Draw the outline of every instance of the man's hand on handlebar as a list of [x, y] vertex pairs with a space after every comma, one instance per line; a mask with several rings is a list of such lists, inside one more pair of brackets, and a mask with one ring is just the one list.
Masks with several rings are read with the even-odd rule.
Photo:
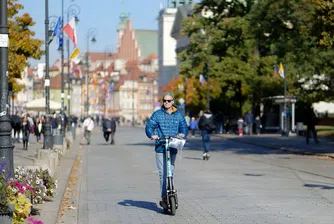
[[180, 133], [176, 136], [178, 137], [183, 138], [186, 136], [184, 134]]
[[151, 138], [151, 140], [155, 140], [159, 139], [159, 136], [157, 135], [152, 135]]

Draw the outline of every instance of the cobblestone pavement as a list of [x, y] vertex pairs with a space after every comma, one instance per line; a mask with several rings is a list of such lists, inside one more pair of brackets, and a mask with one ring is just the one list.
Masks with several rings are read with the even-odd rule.
[[166, 215], [158, 205], [159, 197], [159, 181], [153, 148], [153, 142], [146, 138], [143, 128], [119, 127], [115, 136], [117, 145], [106, 145], [100, 131], [92, 136], [92, 145], [84, 146], [78, 216], [78, 223], [82, 224], [159, 223], [226, 223], [230, 224], [239, 223], [268, 223], [272, 224], [277, 223], [309, 223], [324, 224], [333, 223], [334, 199], [334, 162], [313, 157], [296, 155], [215, 137], [212, 138], [212, 145], [211, 160], [203, 161], [201, 157], [202, 144], [199, 137], [189, 139], [183, 152], [179, 154], [176, 164], [175, 184], [179, 198], [179, 208], [175, 216]]

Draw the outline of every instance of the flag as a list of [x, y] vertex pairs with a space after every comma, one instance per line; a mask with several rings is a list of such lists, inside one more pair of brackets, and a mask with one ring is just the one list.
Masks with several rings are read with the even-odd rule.
[[73, 66], [72, 75], [72, 77], [75, 73], [79, 74], [79, 77], [82, 78], [82, 72], [80, 66]]
[[63, 32], [60, 32], [59, 36], [58, 34], [58, 45], [59, 43], [58, 49], [62, 49], [63, 47]]
[[73, 52], [70, 57], [71, 60], [73, 61], [74, 60], [79, 56], [80, 52], [78, 48], [75, 48]]
[[71, 41], [72, 40], [73, 44], [74, 42], [74, 48], [78, 47], [77, 46], [77, 39], [76, 30], [75, 17], [74, 17], [65, 25], [67, 26], [64, 26], [63, 30]]
[[278, 72], [281, 77], [284, 78], [285, 78], [284, 69], [283, 65], [281, 64], [283, 63], [280, 63]]
[[200, 76], [199, 82], [200, 81], [201, 86], [204, 86], [205, 80], [204, 76], [203, 75], [202, 73]]
[[58, 36], [61, 32], [62, 20], [60, 16], [57, 21], [56, 25], [52, 34], [52, 35], [49, 40], [49, 45], [53, 40], [53, 38]]

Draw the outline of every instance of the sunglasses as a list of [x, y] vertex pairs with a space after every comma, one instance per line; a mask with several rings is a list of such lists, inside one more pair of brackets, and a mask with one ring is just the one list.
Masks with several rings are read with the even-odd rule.
[[168, 102], [169, 103], [173, 101], [174, 100], [167, 100], [163, 99], [163, 102]]

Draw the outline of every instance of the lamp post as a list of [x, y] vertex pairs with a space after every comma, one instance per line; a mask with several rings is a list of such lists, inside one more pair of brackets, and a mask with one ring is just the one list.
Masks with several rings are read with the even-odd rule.
[[[64, 117], [65, 113], [64, 108], [64, 47], [62, 44], [60, 51], [61, 49], [61, 136], [65, 137], [65, 121]], [[61, 13], [62, 13], [61, 20], [61, 29], [63, 30], [64, 26], [64, 0], [62, 0], [61, 7], [62, 8]], [[60, 35], [61, 35], [63, 39], [63, 31], [62, 31]]]
[[[105, 47], [105, 53], [104, 51], [105, 57], [104, 74], [105, 83], [106, 83], [107, 79], [109, 75], [110, 74], [106, 75], [107, 73], [107, 57], [111, 57], [112, 55], [112, 47], [113, 46], [109, 45]], [[107, 95], [108, 89], [106, 87], [108, 86], [105, 84], [104, 102], [104, 118], [106, 118], [107, 104]], [[106, 53], [109, 52], [108, 54]]]
[[89, 92], [88, 85], [89, 67], [89, 45], [90, 41], [95, 44], [96, 40], [95, 38], [97, 30], [94, 28], [90, 28], [87, 33], [87, 45], [86, 62], [86, 75], [85, 79], [86, 83], [86, 94], [85, 107], [86, 109], [85, 113], [86, 117], [88, 116], [89, 112]]
[[[52, 33], [53, 31], [49, 29], [55, 27], [57, 19], [57, 18], [58, 17], [54, 16], [49, 17], [48, 12], [49, 11], [48, 6], [48, 0], [45, 0], [45, 61], [46, 65], [45, 78], [44, 84], [45, 82], [45, 98], [46, 102], [45, 105], [46, 117], [46, 121], [44, 125], [44, 134], [43, 149], [49, 149], [53, 148], [53, 143], [51, 131], [50, 116], [50, 86], [49, 65], [49, 37]], [[53, 17], [54, 19], [49, 26], [49, 19]]]
[[[67, 76], [68, 92], [67, 94], [68, 104], [67, 108], [68, 112], [67, 118], [70, 119], [70, 112], [71, 108], [70, 99], [71, 99], [70, 92], [70, 86], [71, 82], [70, 75], [70, 41], [68, 37], [67, 40], [67, 51], [68, 61], [67, 66], [68, 66], [67, 70], [68, 74]], [[78, 17], [76, 16], [80, 14], [80, 8], [78, 5], [74, 4], [73, 4], [69, 6], [67, 12], [67, 19], [68, 23], [70, 20], [70, 16], [74, 16], [75, 18], [75, 22], [78, 23], [79, 21]], [[68, 125], [68, 131], [70, 131], [70, 125]]]
[[[207, 70], [207, 106], [207, 110], [210, 110], [210, 83], [209, 85], [210, 77], [210, 66], [209, 57], [211, 52], [210, 52], [209, 48], [209, 44], [211, 40], [210, 35], [210, 33], [208, 33], [204, 30], [201, 30], [203, 35], [205, 35], [209, 38], [205, 38], [207, 47], [206, 51], [207, 55], [207, 60], [206, 64]], [[203, 18], [210, 19], [214, 17], [214, 16], [213, 12], [209, 9], [204, 7], [201, 13]]]
[[8, 11], [8, 4], [7, 0], [0, 0], [0, 84], [1, 88], [0, 93], [0, 146], [1, 144], [0, 153], [0, 163], [5, 162], [5, 168], [12, 178], [14, 173], [13, 156], [13, 149], [14, 147], [11, 140], [11, 133], [12, 129], [11, 124], [9, 117], [7, 113], [8, 87], [8, 47], [9, 42]]

